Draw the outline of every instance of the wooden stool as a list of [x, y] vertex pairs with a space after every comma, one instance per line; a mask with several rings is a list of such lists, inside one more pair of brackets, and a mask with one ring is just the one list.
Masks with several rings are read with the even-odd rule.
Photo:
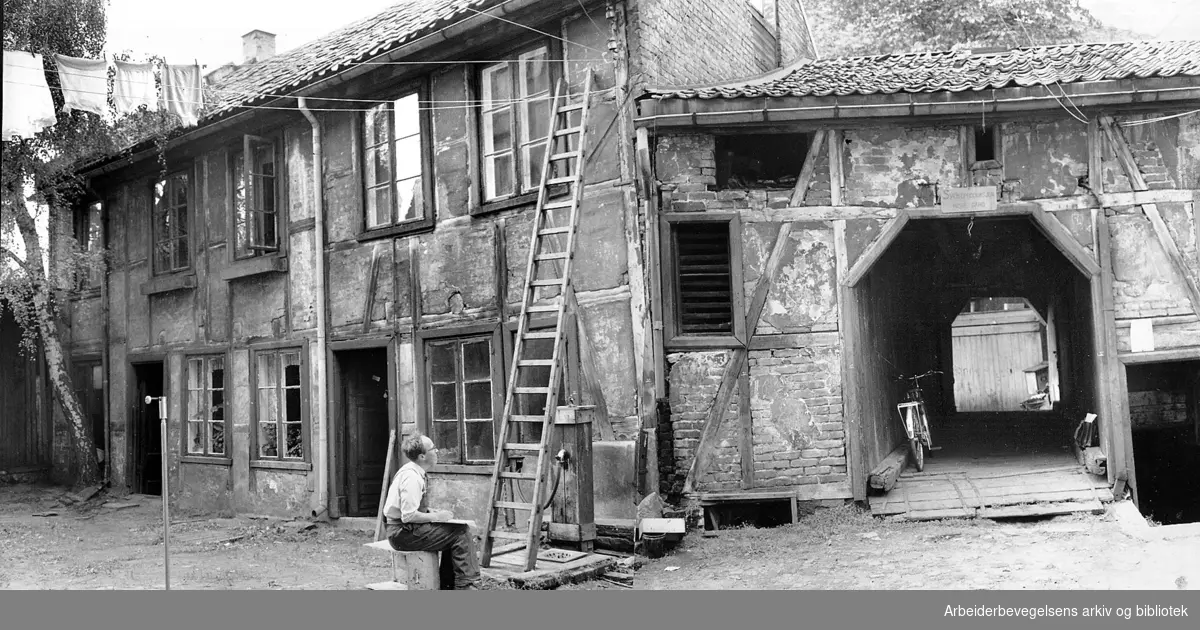
[[[439, 552], [411, 551], [396, 551], [387, 539], [363, 545], [366, 547], [389, 552], [392, 564], [393, 586], [386, 583], [367, 585], [373, 590], [399, 589], [404, 590], [440, 590]], [[402, 574], [404, 579], [399, 579]]]

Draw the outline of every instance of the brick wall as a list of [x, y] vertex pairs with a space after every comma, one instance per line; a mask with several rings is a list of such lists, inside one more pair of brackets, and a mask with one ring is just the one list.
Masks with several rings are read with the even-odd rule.
[[[724, 368], [732, 353], [725, 351], [678, 353], [668, 355], [668, 396], [670, 408], [669, 436], [660, 434], [660, 440], [670, 443], [669, 466], [665, 467], [660, 475], [660, 489], [673, 501], [678, 499], [695, 455], [707, 416], [719, 389]], [[711, 467], [700, 476], [695, 488], [710, 491], [739, 489], [741, 485], [741, 463], [738, 447], [740, 440], [740, 425], [738, 419], [738, 396], [734, 395], [714, 445], [714, 454]]]
[[1150, 427], [1179, 424], [1184, 424], [1188, 421], [1186, 392], [1154, 390], [1155, 391], [1133, 391], [1129, 392], [1130, 417], [1134, 428]]
[[922, 182], [948, 187], [960, 185], [961, 152], [958, 128], [951, 126], [935, 127], [895, 127], [849, 130], [845, 131], [845, 202], [849, 205], [877, 205], [907, 207], [932, 204], [934, 200], [933, 186], [922, 186]]
[[803, 0], [776, 0], [779, 23], [779, 43], [781, 54], [781, 66], [787, 66], [803, 58], [812, 59], [816, 58], [810, 30], [805, 18]]
[[755, 19], [752, 6], [741, 0], [643, 0], [630, 5], [630, 40], [635, 82], [641, 72], [641, 80], [650, 85], [709, 83], [761, 74], [775, 67], [775, 58], [763, 58], [755, 44]]
[[[716, 190], [715, 143], [713, 136], [705, 134], [681, 134], [658, 137], [656, 149], [656, 176], [660, 183], [661, 202], [663, 210], [669, 212], [700, 212], [708, 210], [729, 210], [734, 209], [757, 210], [788, 207], [792, 188], [740, 190]], [[829, 200], [829, 174], [828, 161], [825, 157], [823, 162], [819, 162], [813, 178], [814, 184], [806, 200], [806, 205], [817, 205], [820, 200], [827, 204]]]

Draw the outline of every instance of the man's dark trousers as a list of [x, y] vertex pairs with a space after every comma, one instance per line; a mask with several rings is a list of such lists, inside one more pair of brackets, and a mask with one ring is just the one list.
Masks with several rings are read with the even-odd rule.
[[469, 527], [464, 524], [438, 523], [414, 523], [412, 524], [388, 524], [386, 528], [387, 537], [393, 548], [403, 551], [432, 551], [441, 552], [440, 579], [443, 590], [461, 589], [471, 585], [477, 586], [480, 576], [474, 541], [471, 537]]

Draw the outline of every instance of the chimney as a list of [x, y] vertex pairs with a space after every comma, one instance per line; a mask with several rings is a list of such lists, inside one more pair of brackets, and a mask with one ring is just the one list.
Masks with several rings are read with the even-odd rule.
[[256, 29], [247, 33], [242, 36], [243, 42], [243, 55], [245, 64], [250, 64], [267, 59], [275, 55], [275, 34]]

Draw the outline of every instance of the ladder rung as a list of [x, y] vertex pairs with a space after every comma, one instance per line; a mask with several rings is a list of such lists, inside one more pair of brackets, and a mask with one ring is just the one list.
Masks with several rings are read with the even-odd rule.
[[580, 133], [583, 129], [580, 127], [568, 127], [555, 132], [555, 137], [558, 137]]
[[553, 210], [565, 208], [568, 208], [574, 205], [573, 199], [569, 199], [565, 201], [551, 202], [544, 204], [543, 209], [548, 210]]
[[538, 443], [528, 443], [508, 442], [504, 444], [504, 448], [510, 450], [535, 451], [539, 451], [542, 449], [542, 445]]
[[514, 387], [513, 392], [517, 394], [548, 394], [550, 391], [549, 387]]
[[550, 359], [532, 359], [528, 360], [518, 360], [518, 367], [539, 367], [543, 366], [548, 367], [554, 365], [554, 360]]
[[[493, 538], [512, 540], [526, 540], [528, 535], [525, 533], [501, 531], [493, 531], [489, 532], [489, 536]], [[495, 550], [493, 552], [495, 556]]]
[[524, 339], [553, 339], [557, 337], [557, 330], [551, 331], [529, 331], [524, 334]]
[[555, 305], [533, 305], [526, 307], [526, 312], [532, 313], [541, 312], [555, 312], [559, 309], [559, 305]]
[[574, 183], [576, 178], [574, 174], [569, 176], [559, 177], [550, 179], [546, 182], [548, 186], [549, 185], [554, 185], [563, 184]]
[[549, 159], [552, 161], [568, 159], [574, 159], [580, 157], [579, 151], [568, 151], [551, 155]]
[[513, 501], [496, 501], [494, 504], [494, 508], [515, 509], [529, 511], [534, 510], [534, 505], [530, 503], [517, 502]]
[[563, 282], [563, 278], [553, 278], [549, 279], [543, 279], [533, 280], [531, 283], [532, 286], [560, 286]]
[[533, 480], [537, 478], [537, 476], [531, 473], [518, 473], [516, 472], [500, 471], [500, 478], [511, 479], [516, 479]]
[[549, 253], [539, 254], [535, 256], [535, 261], [554, 260], [561, 260], [565, 259], [569, 256], [567, 252], [553, 252]]
[[539, 231], [539, 236], [553, 235], [560, 234], [566, 234], [571, 231], [571, 227], [553, 227], [551, 228], [545, 228]]
[[584, 106], [584, 103], [580, 102], [582, 103], [571, 104], [559, 107], [557, 112], [562, 113], [581, 110]]
[[532, 423], [544, 423], [545, 417], [541, 415], [519, 415], [515, 414], [510, 416], [510, 420], [515, 422]]

